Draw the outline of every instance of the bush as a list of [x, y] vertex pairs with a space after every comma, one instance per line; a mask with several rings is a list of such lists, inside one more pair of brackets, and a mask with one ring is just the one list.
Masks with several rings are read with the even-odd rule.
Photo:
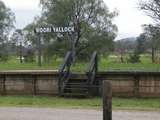
[[28, 49], [27, 54], [28, 55], [24, 56], [24, 61], [30, 63], [35, 62], [34, 55], [34, 51], [30, 50], [29, 51]]
[[0, 61], [4, 62], [8, 60], [9, 58], [8, 53], [4, 52], [1, 52], [0, 55]]
[[141, 62], [140, 59], [140, 55], [135, 52], [132, 54], [130, 54], [128, 59], [127, 62], [132, 63], [137, 63]]

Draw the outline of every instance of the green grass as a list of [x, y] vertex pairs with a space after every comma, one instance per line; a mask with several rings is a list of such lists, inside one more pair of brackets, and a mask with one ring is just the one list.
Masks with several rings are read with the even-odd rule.
[[22, 63], [22, 64], [14, 57], [10, 58], [7, 62], [0, 62], [0, 68], [1, 72], [3, 70], [50, 70], [54, 69], [54, 70], [59, 68], [59, 67], [62, 62], [62, 60], [58, 60], [54, 61], [54, 59], [51, 63], [47, 64], [43, 64], [42, 67], [39, 67], [37, 63], [36, 62], [30, 63]]
[[160, 98], [113, 98], [113, 109], [120, 109], [124, 110], [122, 109], [131, 110], [160, 110]]
[[[0, 107], [40, 107], [59, 108], [73, 108], [80, 109], [78, 108], [91, 109], [102, 109], [102, 99], [100, 98], [81, 99], [70, 99], [54, 97], [40, 96], [0, 96]], [[113, 98], [113, 109], [116, 110], [120, 109], [123, 110], [160, 110], [160, 98], [151, 98], [147, 99], [143, 98]]]
[[129, 71], [127, 70], [132, 71], [160, 71], [160, 64], [153, 64], [151, 61], [151, 57], [147, 55], [142, 55], [140, 59], [142, 61], [139, 63], [130, 63], [124, 62], [126, 63], [121, 63], [119, 62], [119, 58], [111, 56], [107, 57], [108, 58], [104, 57], [101, 57], [99, 65], [100, 71], [114, 70], [125, 71]]
[[[124, 71], [128, 70], [133, 71], [137, 70], [146, 71], [160, 71], [160, 64], [155, 64], [151, 63], [151, 57], [147, 55], [142, 55], [141, 58], [142, 63], [134, 63], [136, 64], [128, 63], [119, 63], [119, 58], [115, 57], [117, 56], [111, 55], [107, 57], [101, 57], [99, 60], [99, 69], [100, 71], [115, 70], [119, 70]], [[18, 60], [14, 57], [13, 57], [6, 62], [0, 62], [0, 68], [1, 72], [3, 70], [53, 70], [58, 69], [61, 64], [63, 63], [63, 59], [56, 59], [55, 61], [54, 57], [51, 61], [51, 63], [46, 63], [41, 66], [43, 67], [39, 67], [36, 62], [32, 63], [26, 63], [20, 64]], [[73, 65], [72, 68], [73, 71], [82, 72], [84, 72], [86, 70], [89, 63], [89, 61], [87, 62], [79, 62]]]
[[11, 107], [43, 107], [60, 108], [100, 108], [101, 104], [101, 100], [100, 98], [86, 99], [69, 99], [56, 97], [40, 96], [0, 96], [0, 107], [8, 106]]

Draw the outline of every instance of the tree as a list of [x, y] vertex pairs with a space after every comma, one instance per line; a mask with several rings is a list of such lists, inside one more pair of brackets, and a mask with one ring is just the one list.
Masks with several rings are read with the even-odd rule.
[[116, 42], [115, 45], [116, 53], [117, 51], [119, 56], [120, 54], [120, 62], [123, 63], [124, 61], [124, 55], [126, 51], [125, 50], [124, 45], [121, 40], [120, 40]]
[[158, 48], [159, 44], [160, 45], [159, 41], [160, 25], [160, 1], [158, 0], [148, 0], [146, 1], [142, 0], [140, 3], [140, 9], [142, 10], [155, 21], [155, 24], [153, 25], [146, 25], [145, 28], [145, 33], [146, 31], [149, 39], [150, 39], [150, 43], [152, 51], [152, 61], [154, 64], [155, 60], [155, 52]]
[[127, 62], [132, 63], [137, 63], [141, 62], [140, 59], [140, 55], [141, 54], [137, 53], [136, 49], [134, 52], [129, 54], [129, 58], [128, 58]]
[[146, 49], [146, 37], [144, 33], [142, 33], [142, 35], [141, 33], [139, 37], [137, 37], [136, 44], [137, 42], [136, 48], [136, 52], [137, 54], [141, 54], [145, 53]]
[[142, 10], [156, 22], [159, 24], [160, 22], [160, 1], [158, 0], [141, 0], [139, 5], [141, 10]]
[[[46, 61], [49, 60], [52, 56], [51, 57], [52, 49], [49, 49], [52, 44], [53, 46], [52, 41], [51, 43], [48, 39], [49, 36], [50, 38], [50, 35], [53, 36], [50, 34], [48, 34], [44, 35], [46, 34], [41, 35], [43, 34], [38, 34], [34, 32], [34, 30], [38, 25], [39, 27], [41, 23], [40, 20], [41, 22], [40, 18], [38, 21], [37, 18], [34, 22], [28, 25], [24, 28], [24, 31], [28, 31], [29, 32], [25, 35], [25, 39], [30, 43], [31, 43], [33, 50], [34, 48], [37, 52], [36, 53], [38, 54], [36, 54], [38, 57], [37, 62], [38, 60], [38, 65], [41, 66], [42, 64], [42, 54], [44, 58], [43, 60], [48, 63], [50, 61]], [[43, 40], [44, 36], [46, 40], [44, 42], [44, 38]]]
[[10, 31], [14, 26], [13, 24], [15, 19], [14, 15], [9, 8], [8, 9], [2, 1], [0, 1], [0, 53], [1, 59], [2, 61], [4, 57], [4, 60], [6, 60], [8, 55], [7, 52], [6, 47], [7, 49], [6, 44], [8, 41], [8, 35]]
[[150, 25], [145, 25], [144, 28], [145, 33], [147, 40], [148, 41], [146, 41], [149, 46], [149, 47], [151, 50], [152, 58], [152, 62], [155, 63], [155, 59], [156, 55], [155, 54], [158, 49], [159, 49], [160, 41], [160, 28], [156, 26]]
[[[75, 30], [76, 31], [74, 33], [62, 34], [60, 35], [64, 37], [60, 39], [63, 39], [69, 41], [68, 44], [69, 46], [72, 41], [73, 45], [74, 46], [70, 46], [70, 49], [75, 50], [78, 55], [83, 55], [87, 56], [93, 52], [93, 50], [99, 50], [102, 54], [111, 49], [105, 49], [112, 45], [113, 47], [113, 40], [116, 36], [117, 28], [112, 22], [113, 18], [118, 14], [115, 12], [110, 12], [104, 3], [103, 0], [46, 0], [40, 0], [43, 8], [43, 13], [41, 19], [42, 22], [43, 20], [43, 24], [57, 26], [74, 26]], [[54, 40], [58, 40], [56, 34]], [[65, 42], [58, 42], [62, 44]], [[66, 52], [66, 49], [65, 51], [62, 52]], [[53, 34], [52, 37], [53, 39]]]
[[15, 19], [14, 15], [9, 8], [8, 9], [2, 1], [0, 1], [0, 38], [1, 42], [0, 40], [1, 43], [5, 41], [4, 39], [8, 34], [10, 31], [14, 26], [13, 24]]
[[23, 52], [24, 38], [24, 34], [22, 30], [20, 29], [16, 29], [13, 33], [11, 38], [13, 42], [14, 43], [18, 46], [19, 50], [18, 48], [18, 52], [20, 63], [23, 63]]
[[135, 50], [136, 44], [136, 38], [132, 37], [131, 38], [127, 38], [116, 41], [115, 42], [115, 51], [117, 52], [120, 59], [120, 62], [123, 62], [121, 63], [125, 62], [125, 56], [124, 58], [125, 54], [131, 53]]

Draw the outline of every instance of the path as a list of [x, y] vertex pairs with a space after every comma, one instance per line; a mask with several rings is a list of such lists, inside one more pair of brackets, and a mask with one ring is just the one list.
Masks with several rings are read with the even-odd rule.
[[[102, 120], [102, 111], [98, 110], [91, 110], [73, 109], [61, 109], [43, 108], [0, 108], [0, 120]], [[113, 120], [156, 120], [160, 119], [160, 112], [149, 112], [131, 111], [114, 111], [113, 114]]]

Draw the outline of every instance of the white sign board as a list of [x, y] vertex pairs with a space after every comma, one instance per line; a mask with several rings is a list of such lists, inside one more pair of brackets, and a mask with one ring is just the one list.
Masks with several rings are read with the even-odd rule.
[[51, 33], [52, 32], [57, 33], [61, 33], [74, 32], [74, 30], [75, 32], [74, 27], [38, 27], [40, 28], [35, 28], [35, 33]]

